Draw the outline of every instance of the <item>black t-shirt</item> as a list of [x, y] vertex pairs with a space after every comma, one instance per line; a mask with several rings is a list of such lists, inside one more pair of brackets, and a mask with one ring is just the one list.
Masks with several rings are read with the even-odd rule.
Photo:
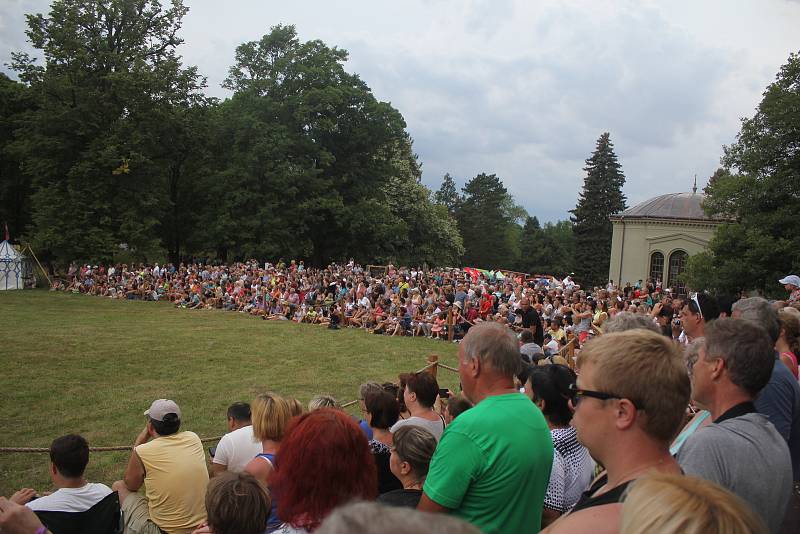
[[584, 492], [579, 500], [573, 508], [571, 513], [584, 509], [602, 505], [621, 502], [622, 497], [628, 486], [633, 480], [624, 482], [613, 488], [601, 495], [594, 497], [593, 495], [609, 481], [606, 474], [595, 482], [588, 490]]
[[544, 335], [541, 319], [536, 311], [533, 307], [529, 307], [527, 311], [521, 311], [522, 317], [522, 324], [523, 328], [531, 328], [534, 333], [534, 342], [541, 347], [543, 345]]
[[401, 507], [416, 508], [422, 495], [422, 490], [406, 489], [398, 489], [379, 495], [377, 501], [382, 504]]
[[391, 452], [388, 446], [374, 440], [369, 443], [370, 445], [377, 469], [378, 483], [378, 490], [379, 494], [385, 493], [397, 489], [402, 489], [402, 485], [391, 471], [389, 465]]

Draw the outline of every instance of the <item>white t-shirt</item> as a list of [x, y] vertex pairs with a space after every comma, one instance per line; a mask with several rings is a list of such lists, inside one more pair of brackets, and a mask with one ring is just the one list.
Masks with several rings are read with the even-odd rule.
[[263, 451], [261, 442], [254, 440], [252, 424], [224, 435], [218, 443], [212, 463], [227, 466], [227, 470], [236, 473], [243, 471], [245, 467], [255, 456]]
[[80, 488], [63, 488], [59, 489], [50, 495], [38, 498], [26, 504], [31, 510], [38, 511], [77, 512], [83, 512], [89, 509], [111, 493], [111, 489], [103, 483], [88, 483]]

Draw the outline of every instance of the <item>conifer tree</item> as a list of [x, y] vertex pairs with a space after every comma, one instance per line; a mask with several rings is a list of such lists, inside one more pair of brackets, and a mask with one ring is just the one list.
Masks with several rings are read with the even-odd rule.
[[439, 190], [434, 193], [434, 200], [436, 204], [445, 206], [451, 215], [455, 215], [457, 209], [462, 199], [458, 193], [453, 179], [449, 173], [446, 173], [443, 178], [442, 184]]
[[612, 226], [609, 217], [624, 210], [626, 206], [626, 199], [622, 192], [625, 179], [607, 131], [598, 139], [596, 149], [590, 158], [586, 160], [586, 166], [583, 170], [587, 173], [582, 191], [575, 209], [571, 210], [575, 243], [575, 279], [585, 287], [591, 287], [605, 283], [608, 274], [611, 248]]

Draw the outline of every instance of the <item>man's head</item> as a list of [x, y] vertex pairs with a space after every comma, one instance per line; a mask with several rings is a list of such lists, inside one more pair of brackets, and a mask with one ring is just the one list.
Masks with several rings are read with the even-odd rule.
[[483, 322], [471, 328], [459, 346], [459, 373], [465, 396], [475, 403], [479, 402], [478, 391], [482, 386], [494, 381], [505, 380], [513, 381], [514, 376], [519, 373], [521, 362], [518, 341], [508, 328], [498, 323], [490, 322]]
[[227, 413], [227, 418], [229, 431], [231, 431], [247, 426], [251, 424], [251, 412], [250, 405], [245, 402], [237, 402], [228, 407]]
[[628, 331], [603, 335], [586, 344], [581, 354], [581, 371], [578, 376], [573, 423], [577, 430], [579, 439], [599, 461], [608, 461], [609, 455], [626, 453], [626, 447], [635, 447], [649, 443], [665, 450], [681, 426], [690, 395], [690, 385], [681, 351], [673, 342], [664, 336], [648, 330], [637, 329]]
[[771, 345], [774, 345], [778, 338], [780, 333], [780, 325], [778, 319], [777, 313], [767, 300], [759, 297], [752, 297], [739, 300], [732, 305], [732, 317], [734, 318], [747, 320], [765, 329], [771, 340]]
[[605, 333], [611, 333], [627, 331], [635, 329], [645, 329], [655, 332], [659, 332], [657, 325], [650, 317], [636, 314], [629, 312], [622, 312], [617, 314], [605, 323], [604, 330]]
[[787, 276], [784, 278], [779, 280], [779, 283], [783, 284], [785, 289], [791, 292], [797, 290], [800, 286], [800, 276], [792, 274]]
[[521, 332], [520, 339], [520, 343], [522, 344], [533, 343], [534, 341], [534, 335], [531, 331], [526, 329]]
[[80, 479], [83, 475], [89, 459], [89, 449], [87, 441], [80, 435], [70, 434], [55, 439], [52, 443], [49, 452], [52, 465], [51, 470], [54, 480], [57, 475], [65, 479]]
[[690, 338], [703, 337], [705, 326], [711, 321], [718, 318], [719, 314], [719, 309], [716, 301], [712, 296], [699, 292], [690, 296], [683, 306], [680, 312], [680, 317], [685, 333]]
[[706, 326], [704, 346], [700, 347], [698, 359], [691, 365], [692, 395], [700, 403], [709, 406], [733, 394], [754, 398], [769, 381], [775, 361], [771, 343], [765, 330], [752, 322], [744, 319], [722, 318]]
[[165, 436], [177, 433], [180, 427], [181, 419], [181, 412], [179, 407], [174, 401], [166, 399], [159, 399], [154, 401], [144, 415], [148, 416], [148, 423], [156, 434], [160, 436]]

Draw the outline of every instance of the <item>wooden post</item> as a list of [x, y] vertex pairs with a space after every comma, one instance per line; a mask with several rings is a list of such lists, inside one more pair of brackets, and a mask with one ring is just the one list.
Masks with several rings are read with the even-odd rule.
[[573, 339], [568, 343], [567, 350], [567, 356], [568, 365], [573, 369], [575, 368], [576, 364], [574, 356], [575, 356], [575, 343], [576, 339], [573, 335]]
[[453, 319], [452, 306], [448, 308], [447, 324], [448, 332], [448, 341], [452, 343], [454, 336], [454, 330]]
[[430, 372], [436, 379], [438, 368], [438, 354], [430, 354], [427, 359], [427, 365], [434, 364], [425, 371]]

